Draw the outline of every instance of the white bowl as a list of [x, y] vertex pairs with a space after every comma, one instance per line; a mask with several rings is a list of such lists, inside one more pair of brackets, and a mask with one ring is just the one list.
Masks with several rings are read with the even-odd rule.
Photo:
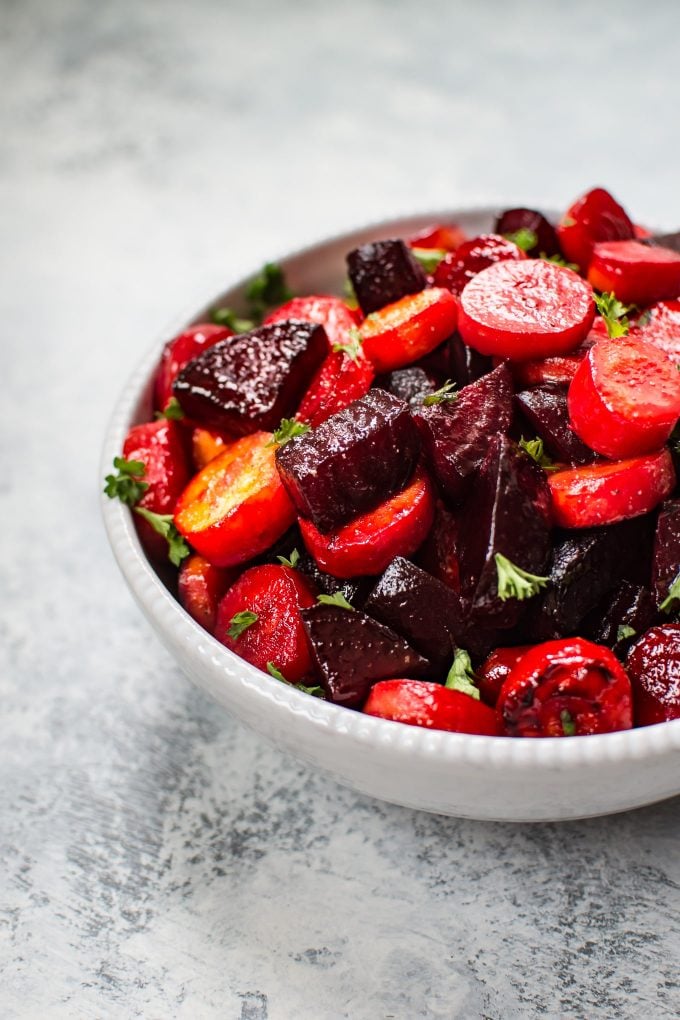
[[[103, 516], [113, 552], [134, 597], [167, 648], [194, 681], [242, 721], [273, 743], [358, 791], [405, 806], [448, 815], [484, 819], [525, 821], [568, 819], [618, 812], [680, 794], [680, 720], [639, 729], [589, 737], [532, 739], [484, 737], [428, 730], [371, 717], [313, 698], [257, 670], [220, 644], [189, 617], [158, 577], [142, 551], [127, 507], [103, 497]], [[280, 259], [294, 293], [339, 292], [345, 275], [344, 254], [362, 242], [383, 237], [406, 236], [434, 222], [456, 221], [472, 235], [490, 229], [495, 211], [488, 209], [431, 213], [392, 220], [344, 234]], [[210, 308], [224, 304], [239, 307], [247, 278], [222, 293], [156, 344], [137, 368], [119, 399], [106, 436], [101, 469], [102, 478], [121, 449], [129, 426], [150, 418], [151, 382], [163, 342], [190, 323], [203, 320]]]

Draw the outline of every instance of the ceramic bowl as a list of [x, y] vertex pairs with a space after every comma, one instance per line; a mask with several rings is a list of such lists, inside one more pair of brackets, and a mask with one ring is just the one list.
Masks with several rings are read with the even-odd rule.
[[[236, 717], [274, 744], [353, 789], [377, 798], [425, 811], [470, 818], [520, 821], [569, 819], [617, 812], [680, 794], [680, 720], [613, 734], [564, 739], [493, 738], [434, 731], [370, 717], [311, 697], [259, 671], [222, 646], [189, 617], [157, 575], [142, 551], [128, 509], [118, 502], [103, 498], [103, 514], [112, 549], [133, 596], [169, 651], [191, 678]], [[279, 260], [295, 293], [341, 292], [346, 252], [367, 240], [411, 234], [433, 222], [457, 221], [471, 236], [492, 227], [494, 209], [449, 210], [387, 221], [329, 239]], [[102, 477], [121, 448], [129, 426], [151, 417], [151, 382], [163, 343], [190, 323], [201, 321], [213, 306], [240, 306], [247, 278], [216, 296], [154, 345], [125, 388], [116, 407], [104, 442]]]

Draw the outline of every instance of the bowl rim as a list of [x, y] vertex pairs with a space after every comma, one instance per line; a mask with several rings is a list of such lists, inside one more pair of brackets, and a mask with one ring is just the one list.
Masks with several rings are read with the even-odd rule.
[[[150, 621], [161, 631], [167, 631], [220, 674], [225, 684], [234, 684], [233, 696], [218, 699], [228, 708], [237, 693], [263, 707], [274, 704], [283, 721], [287, 715], [302, 716], [318, 731], [330, 732], [356, 745], [385, 748], [410, 760], [439, 758], [447, 769], [457, 762], [483, 763], [499, 771], [511, 766], [523, 769], [545, 768], [562, 769], [601, 762], [616, 763], [660, 756], [680, 748], [680, 719], [611, 733], [582, 736], [575, 740], [552, 737], [533, 739], [465, 734], [429, 729], [369, 716], [309, 695], [266, 674], [237, 656], [195, 622], [168, 590], [145, 555], [133, 524], [131, 510], [118, 500], [106, 498], [102, 490], [100, 498], [102, 516], [112, 551], [126, 582]], [[99, 486], [117, 456], [165, 343], [193, 323], [200, 321], [211, 308], [242, 291], [260, 268], [255, 269], [224, 286], [207, 301], [204, 296], [191, 306], [191, 312], [175, 316], [132, 370], [123, 387], [107, 425], [99, 469]], [[390, 227], [415, 230], [433, 223], [470, 217], [487, 219], [495, 214], [497, 206], [474, 205], [391, 216], [310, 242], [272, 260], [283, 264], [345, 241], [352, 243], [358, 233], [383, 232]]]

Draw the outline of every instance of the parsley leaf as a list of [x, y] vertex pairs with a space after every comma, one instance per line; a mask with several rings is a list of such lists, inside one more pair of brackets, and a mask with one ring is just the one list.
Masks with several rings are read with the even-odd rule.
[[292, 298], [293, 294], [287, 285], [282, 267], [275, 263], [267, 263], [258, 276], [253, 279], [246, 289], [246, 297], [249, 303], [249, 312], [256, 321], [260, 321], [267, 309], [284, 303]]
[[564, 736], [574, 736], [576, 733], [576, 725], [569, 711], [565, 709], [560, 712], [560, 719], [562, 726]]
[[523, 436], [519, 442], [519, 446], [541, 467], [547, 472], [558, 471], [559, 468], [544, 451], [543, 439], [537, 438], [530, 440], [525, 440]]
[[191, 552], [190, 547], [174, 525], [173, 516], [155, 513], [143, 507], [135, 507], [135, 512], [144, 518], [158, 534], [165, 538], [168, 543], [168, 558], [173, 565], [179, 567], [181, 563]]
[[515, 565], [501, 553], [496, 553], [494, 557], [496, 563], [498, 578], [498, 597], [504, 601], [510, 598], [522, 600], [535, 596], [543, 588], [548, 584], [549, 577], [532, 574]]
[[618, 626], [616, 639], [618, 643], [619, 642], [623, 641], [635, 636], [637, 632], [635, 629], [628, 625], [623, 624]]
[[613, 291], [594, 296], [597, 309], [604, 321], [610, 338], [618, 338], [627, 335], [630, 327], [627, 313], [634, 309], [635, 305], [626, 305], [619, 301]]
[[347, 610], [354, 611], [354, 607], [349, 602], [341, 591], [337, 591], [331, 595], [323, 594], [318, 596], [317, 601], [321, 604], [336, 606]]
[[427, 407], [446, 402], [452, 402], [457, 400], [458, 394], [455, 392], [457, 383], [451, 380], [447, 380], [439, 389], [432, 393], [425, 396], [422, 401], [423, 405]]
[[296, 547], [291, 552], [289, 559], [283, 556], [276, 556], [281, 565], [295, 570], [300, 559], [300, 554]]
[[123, 457], [114, 457], [113, 466], [118, 474], [110, 474], [105, 477], [104, 493], [111, 498], [117, 498], [127, 505], [133, 506], [138, 502], [149, 487], [148, 483], [143, 481], [146, 469], [145, 464], [141, 461], [127, 460]]
[[659, 611], [669, 614], [675, 609], [677, 604], [680, 603], [680, 571], [669, 586], [668, 593], [666, 597], [659, 606]]
[[159, 420], [164, 418], [168, 420], [182, 420], [184, 417], [184, 413], [176, 397], [172, 396], [166, 404], [164, 410], [155, 412], [155, 418]]
[[255, 322], [251, 319], [243, 317], [239, 317], [233, 310], [227, 307], [214, 309], [211, 314], [211, 321], [216, 324], [225, 326], [237, 333], [243, 333], [248, 332], [255, 328]]
[[268, 661], [266, 665], [267, 672], [274, 678], [282, 682], [289, 683], [288, 682], [281, 672], [275, 665], [273, 661]]
[[528, 252], [535, 248], [538, 242], [538, 237], [535, 231], [522, 227], [516, 231], [505, 234], [506, 239], [513, 243], [523, 251]]
[[458, 648], [455, 653], [453, 663], [448, 673], [445, 683], [445, 687], [467, 694], [480, 701], [480, 693], [475, 683], [476, 678], [472, 666], [469, 654], [466, 650]]
[[338, 343], [332, 345], [332, 352], [343, 352], [354, 361], [358, 362], [361, 356], [363, 339], [358, 328], [352, 326], [348, 331], [348, 341], [345, 343]]
[[229, 637], [235, 640], [239, 638], [244, 632], [258, 620], [258, 614], [248, 610], [244, 610], [235, 614], [231, 617], [230, 624], [227, 633]]
[[411, 253], [424, 269], [426, 273], [433, 273], [448, 252], [442, 249], [411, 247]]
[[576, 263], [567, 261], [562, 255], [556, 254], [549, 256], [544, 252], [540, 252], [539, 259], [550, 262], [561, 267], [570, 269], [575, 272], [579, 272], [579, 267]]
[[288, 419], [284, 418], [281, 422], [279, 428], [274, 432], [273, 437], [267, 444], [268, 447], [277, 445], [281, 447], [292, 439], [305, 434], [310, 430], [310, 425], [293, 419]]

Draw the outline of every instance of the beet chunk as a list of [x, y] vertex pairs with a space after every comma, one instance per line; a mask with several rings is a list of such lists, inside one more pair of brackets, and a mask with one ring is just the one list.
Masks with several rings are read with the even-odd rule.
[[456, 399], [418, 409], [415, 416], [421, 434], [425, 456], [442, 490], [454, 502], [459, 502], [464, 496], [475, 473], [479, 470], [493, 436], [507, 431], [512, 421], [512, 382], [508, 368], [503, 365], [461, 390]]
[[567, 406], [567, 389], [558, 385], [547, 384], [517, 393], [515, 399], [516, 405], [540, 438], [544, 441], [547, 452], [558, 461], [574, 465], [591, 463], [595, 458], [594, 454], [576, 435], [571, 428]]
[[382, 679], [424, 677], [431, 669], [430, 664], [393, 631], [362, 613], [328, 605], [318, 605], [301, 612], [314, 660], [328, 700], [349, 707], [361, 707], [372, 685]]
[[655, 235], [648, 238], [642, 239], [642, 243], [655, 247], [661, 247], [666, 248], [680, 254], [680, 231], [661, 235]]
[[452, 375], [453, 379], [460, 388], [465, 387], [491, 372], [493, 366], [491, 357], [483, 355], [469, 347], [464, 343], [458, 334], [454, 334], [450, 339], [449, 343]]
[[403, 240], [393, 239], [364, 244], [346, 255], [349, 275], [362, 312], [367, 315], [410, 294], [423, 290], [427, 282], [425, 273]]
[[397, 556], [385, 571], [365, 603], [365, 611], [380, 622], [390, 627], [408, 641], [414, 648], [431, 662], [433, 669], [433, 678], [443, 681], [451, 663], [457, 639], [463, 629], [462, 606], [458, 595], [435, 578], [406, 559]]
[[459, 555], [462, 596], [470, 600], [472, 618], [484, 627], [512, 627], [518, 620], [525, 606], [516, 598], [500, 599], [498, 592], [498, 571], [494, 554], [501, 553], [516, 566], [532, 574], [543, 574], [550, 552], [551, 498], [545, 472], [510, 439], [499, 434], [490, 441], [488, 453], [475, 479], [459, 519]]
[[410, 366], [410, 367], [396, 370], [381, 376], [376, 381], [376, 386], [403, 400], [412, 407], [418, 407], [422, 405], [423, 398], [429, 394], [434, 393], [438, 387], [438, 380], [419, 367]]
[[537, 241], [533, 247], [527, 250], [527, 254], [531, 257], [537, 257], [542, 254], [550, 256], [560, 254], [561, 250], [556, 232], [554, 228], [542, 213], [535, 210], [524, 208], [515, 208], [504, 211], [497, 217], [493, 233], [504, 235], [513, 234], [522, 229], [530, 230], [536, 235]]
[[276, 459], [280, 474], [290, 496], [302, 516], [310, 518], [320, 531], [326, 532], [346, 523], [354, 517], [373, 508], [403, 487], [413, 472], [419, 450], [418, 433], [405, 402], [379, 389], [374, 389], [345, 409], [333, 415], [312, 431], [293, 439], [277, 450]]
[[553, 560], [549, 584], [545, 592], [532, 602], [526, 622], [526, 633], [533, 641], [542, 641], [575, 634], [586, 615], [593, 610], [604, 596], [624, 581], [640, 584], [648, 584], [653, 528], [651, 517], [647, 515], [608, 526], [570, 532], [555, 542]]
[[597, 643], [610, 647], [619, 658], [624, 659], [633, 641], [651, 627], [657, 616], [656, 607], [651, 592], [645, 587], [625, 582], [606, 596], [596, 610], [587, 617], [582, 626], [583, 633]]
[[282, 418], [293, 413], [314, 372], [327, 354], [328, 342], [323, 327], [309, 322], [287, 320], [259, 327], [249, 332], [228, 338], [205, 350], [182, 369], [173, 386], [173, 391], [186, 415], [199, 424], [235, 435], [243, 435], [260, 430], [272, 431], [278, 427]]
[[669, 588], [680, 572], [680, 499], [663, 503], [658, 519], [654, 544], [652, 568], [652, 585], [657, 604], [661, 604], [668, 595]]
[[296, 569], [305, 575], [312, 583], [319, 593], [330, 595], [340, 592], [354, 608], [362, 608], [366, 598], [374, 586], [376, 580], [375, 576], [360, 577], [349, 579], [340, 579], [321, 570], [312, 557], [307, 552], [303, 552], [300, 556]]

